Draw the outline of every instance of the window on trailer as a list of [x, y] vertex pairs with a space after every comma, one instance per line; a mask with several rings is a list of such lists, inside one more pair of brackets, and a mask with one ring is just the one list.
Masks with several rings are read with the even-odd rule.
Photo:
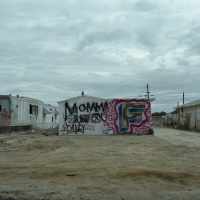
[[35, 105], [30, 104], [29, 113], [30, 114], [36, 115], [37, 117], [38, 113], [38, 107], [39, 106]]
[[30, 103], [29, 114], [32, 114], [32, 105]]
[[1, 111], [1, 104], [0, 106], [0, 113]]

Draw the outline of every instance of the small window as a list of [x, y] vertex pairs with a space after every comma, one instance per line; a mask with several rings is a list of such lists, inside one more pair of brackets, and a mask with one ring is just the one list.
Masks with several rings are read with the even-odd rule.
[[53, 116], [52, 118], [52, 123], [53, 121]]
[[39, 106], [35, 105], [30, 104], [29, 113], [30, 114], [36, 115], [37, 117], [38, 113], [38, 107]]
[[183, 108], [181, 108], [181, 112], [183, 113]]
[[1, 113], [1, 109], [2, 109], [0, 104], [0, 111]]
[[30, 104], [29, 114], [32, 114], [32, 105]]

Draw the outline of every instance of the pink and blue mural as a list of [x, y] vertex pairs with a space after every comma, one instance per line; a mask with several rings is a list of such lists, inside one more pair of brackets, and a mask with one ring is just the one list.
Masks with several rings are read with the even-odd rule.
[[106, 129], [113, 132], [113, 134], [143, 134], [148, 133], [148, 132], [151, 127], [152, 120], [151, 115], [151, 108], [150, 101], [141, 99], [142, 100], [136, 99], [115, 99], [108, 103], [106, 110], [106, 122], [104, 122], [104, 126], [108, 128]]

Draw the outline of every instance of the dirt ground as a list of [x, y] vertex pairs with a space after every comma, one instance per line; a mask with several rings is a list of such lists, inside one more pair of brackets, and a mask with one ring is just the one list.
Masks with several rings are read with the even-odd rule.
[[200, 199], [200, 133], [186, 132], [178, 130], [159, 128], [154, 128], [155, 136], [131, 136], [127, 135], [107, 136], [45, 136], [40, 133], [30, 134], [21, 133], [5, 134], [0, 135], [0, 199], [41, 199], [45, 200], [50, 199], [54, 200], [77, 199], [87, 200], [94, 199], [113, 199], [117, 200], [142, 199]]

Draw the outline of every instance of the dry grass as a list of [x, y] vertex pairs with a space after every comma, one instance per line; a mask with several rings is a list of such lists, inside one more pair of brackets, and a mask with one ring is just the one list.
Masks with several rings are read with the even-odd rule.
[[[20, 139], [15, 142], [1, 146], [0, 169], [0, 196], [7, 197], [31, 199], [99, 199], [163, 199], [167, 198], [198, 199], [200, 195], [200, 158], [199, 154], [200, 148], [190, 148], [179, 146], [175, 146], [168, 142], [153, 136], [59, 136], [47, 137], [43, 135], [30, 136], [27, 140]], [[69, 174], [76, 174], [76, 176], [66, 176]]]

